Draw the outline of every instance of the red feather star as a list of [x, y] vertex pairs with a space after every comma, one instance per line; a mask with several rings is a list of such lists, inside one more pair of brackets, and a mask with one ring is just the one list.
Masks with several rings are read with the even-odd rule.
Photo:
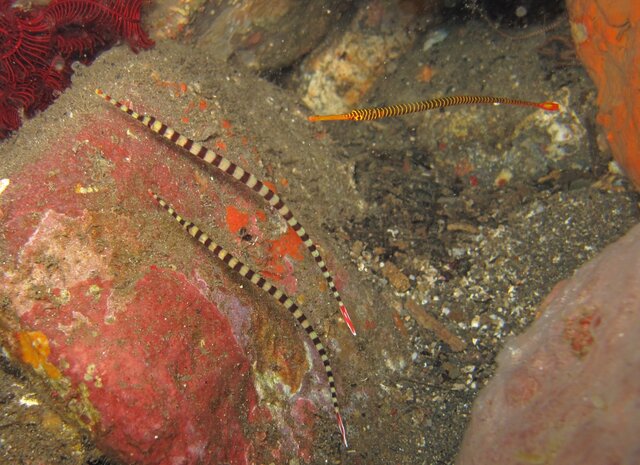
[[143, 0], [53, 0], [46, 6], [38, 6], [25, 10], [14, 6], [15, 0], [0, 0], [0, 139], [4, 138], [21, 126], [21, 109], [28, 118], [45, 108], [69, 85], [72, 72], [71, 63], [76, 60], [86, 63], [91, 62], [98, 53], [122, 38], [126, 40], [134, 52], [151, 47], [154, 43], [141, 28], [140, 13]]

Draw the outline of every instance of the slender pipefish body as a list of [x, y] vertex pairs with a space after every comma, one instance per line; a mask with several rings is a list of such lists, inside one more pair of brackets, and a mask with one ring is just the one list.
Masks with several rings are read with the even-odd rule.
[[350, 121], [366, 121], [424, 111], [458, 105], [483, 104], [501, 105], [501, 104], [539, 108], [548, 111], [559, 111], [559, 104], [552, 102], [536, 102], [502, 97], [482, 96], [463, 95], [461, 96], [447, 96], [418, 102], [397, 104], [388, 106], [356, 109], [348, 113], [328, 115], [317, 115], [309, 116], [308, 120], [312, 122], [323, 121], [352, 120]]
[[177, 131], [158, 120], [154, 117], [140, 114], [134, 111], [124, 104], [112, 98], [100, 89], [96, 89], [95, 93], [156, 133], [169, 140], [180, 148], [184, 149], [204, 162], [217, 168], [221, 171], [237, 180], [256, 192], [270, 204], [297, 234], [314, 259], [328, 285], [330, 291], [337, 302], [343, 318], [352, 334], [356, 335], [355, 327], [336, 287], [332, 276], [318, 248], [281, 198], [263, 182], [251, 173], [214, 151], [182, 135]]
[[[340, 307], [344, 319], [352, 333], [355, 335], [355, 329], [321, 255], [303, 228], [280, 198], [261, 181], [252, 174], [211, 150], [181, 135], [176, 131], [151, 116], [140, 115], [125, 105], [115, 100], [100, 90], [96, 90], [97, 94], [152, 130], [205, 162], [214, 166], [255, 191], [275, 208], [301, 239], [314, 258]], [[285, 293], [254, 270], [236, 258], [223, 247], [215, 242], [195, 224], [183, 218], [176, 210], [157, 194], [149, 191], [150, 196], [180, 224], [185, 231], [231, 269], [271, 296], [290, 313], [304, 330], [314, 346], [323, 364], [328, 382], [331, 399], [343, 444], [347, 447], [346, 429], [339, 410], [334, 374], [325, 347], [307, 317], [293, 300]]]
[[185, 219], [170, 205], [156, 193], [149, 191], [149, 193], [158, 203], [164, 209], [180, 224], [185, 231], [206, 248], [231, 269], [271, 296], [291, 314], [305, 331], [315, 348], [322, 361], [328, 381], [330, 393], [338, 425], [343, 443], [347, 448], [346, 430], [340, 413], [334, 376], [326, 350], [318, 335], [306, 316], [290, 297], [258, 273], [236, 258], [231, 253], [215, 242], [195, 224]]

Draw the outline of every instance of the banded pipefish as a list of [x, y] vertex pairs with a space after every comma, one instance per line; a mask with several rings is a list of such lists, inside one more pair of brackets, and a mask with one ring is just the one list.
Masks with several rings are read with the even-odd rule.
[[348, 447], [345, 427], [340, 413], [334, 376], [326, 350], [318, 335], [304, 313], [289, 296], [248, 266], [236, 258], [232, 254], [215, 242], [195, 224], [185, 219], [169, 204], [156, 193], [149, 191], [149, 193], [159, 204], [165, 210], [181, 225], [184, 230], [206, 248], [231, 269], [271, 296], [291, 314], [305, 331], [314, 346], [322, 361], [328, 381], [331, 398], [344, 447]]
[[462, 95], [460, 96], [446, 96], [418, 102], [396, 104], [388, 106], [355, 109], [348, 113], [328, 115], [317, 115], [309, 116], [308, 120], [312, 122], [323, 121], [347, 120], [356, 121], [366, 121], [424, 111], [458, 105], [484, 104], [501, 105], [501, 104], [539, 108], [548, 111], [559, 111], [559, 104], [555, 102], [537, 102], [501, 97]]
[[184, 136], [174, 129], [168, 126], [154, 117], [137, 113], [126, 105], [114, 99], [100, 89], [96, 89], [95, 93], [156, 133], [208, 164], [211, 165], [245, 185], [266, 200], [280, 215], [297, 234], [314, 259], [328, 285], [330, 291], [337, 302], [343, 318], [352, 334], [356, 335], [355, 327], [336, 287], [332, 276], [318, 248], [299, 221], [295, 218], [292, 212], [280, 197], [263, 182], [254, 175], [216, 152]]

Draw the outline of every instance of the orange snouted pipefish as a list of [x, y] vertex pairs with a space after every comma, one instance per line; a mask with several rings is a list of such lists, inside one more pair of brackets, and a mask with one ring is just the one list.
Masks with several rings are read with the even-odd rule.
[[342, 441], [346, 447], [348, 447], [345, 427], [339, 411], [335, 381], [331, 365], [325, 348], [318, 335], [305, 315], [290, 297], [255, 271], [236, 258], [229, 252], [215, 242], [195, 224], [181, 217], [177, 211], [157, 194], [149, 190], [149, 194], [154, 198], [161, 207], [165, 210], [181, 225], [184, 230], [232, 270], [251, 282], [255, 286], [263, 290], [270, 295], [291, 314], [305, 331], [314, 346], [322, 361], [328, 381], [331, 397]]
[[554, 102], [534, 102], [523, 100], [501, 97], [461, 95], [463, 96], [446, 96], [418, 102], [390, 105], [390, 106], [356, 109], [344, 114], [324, 115], [317, 115], [309, 116], [308, 120], [312, 122], [323, 121], [347, 120], [356, 121], [367, 121], [441, 108], [459, 105], [484, 104], [501, 105], [501, 104], [539, 108], [548, 111], [558, 111], [560, 108], [558, 103]]
[[314, 259], [328, 285], [330, 291], [337, 302], [344, 321], [353, 335], [356, 335], [355, 327], [336, 287], [332, 276], [318, 248], [281, 198], [263, 182], [254, 175], [216, 152], [182, 135], [177, 131], [153, 117], [137, 113], [124, 104], [114, 99], [99, 89], [95, 89], [95, 93], [107, 101], [147, 127], [152, 131], [164, 137], [206, 163], [213, 166], [242, 183], [266, 200], [280, 215], [296, 233]]

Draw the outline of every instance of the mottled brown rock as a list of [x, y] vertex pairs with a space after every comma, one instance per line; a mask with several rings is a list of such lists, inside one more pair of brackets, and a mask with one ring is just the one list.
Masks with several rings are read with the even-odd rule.
[[440, 0], [432, 0], [424, 2], [411, 2], [399, 0], [366, 2], [362, 4], [347, 30], [332, 36], [320, 47], [313, 52], [303, 63], [300, 75], [300, 93], [305, 104], [317, 113], [341, 113], [350, 110], [358, 103], [379, 78], [392, 68], [397, 59], [409, 50], [417, 36], [411, 31], [423, 26], [426, 20], [434, 21], [441, 3]]
[[218, 59], [226, 60], [232, 56], [240, 62], [255, 71], [271, 71], [287, 67], [317, 46], [331, 25], [336, 23], [346, 3], [334, 0], [319, 2], [299, 2], [291, 0], [281, 0], [265, 2], [260, 0], [249, 0], [219, 5], [208, 14], [204, 14], [201, 19], [199, 29], [207, 28], [198, 38], [198, 45], [207, 49], [208, 54]]
[[398, 292], [406, 292], [410, 287], [410, 282], [408, 278], [394, 263], [390, 262], [385, 262], [383, 267], [381, 269], [383, 276], [388, 280], [390, 285]]

